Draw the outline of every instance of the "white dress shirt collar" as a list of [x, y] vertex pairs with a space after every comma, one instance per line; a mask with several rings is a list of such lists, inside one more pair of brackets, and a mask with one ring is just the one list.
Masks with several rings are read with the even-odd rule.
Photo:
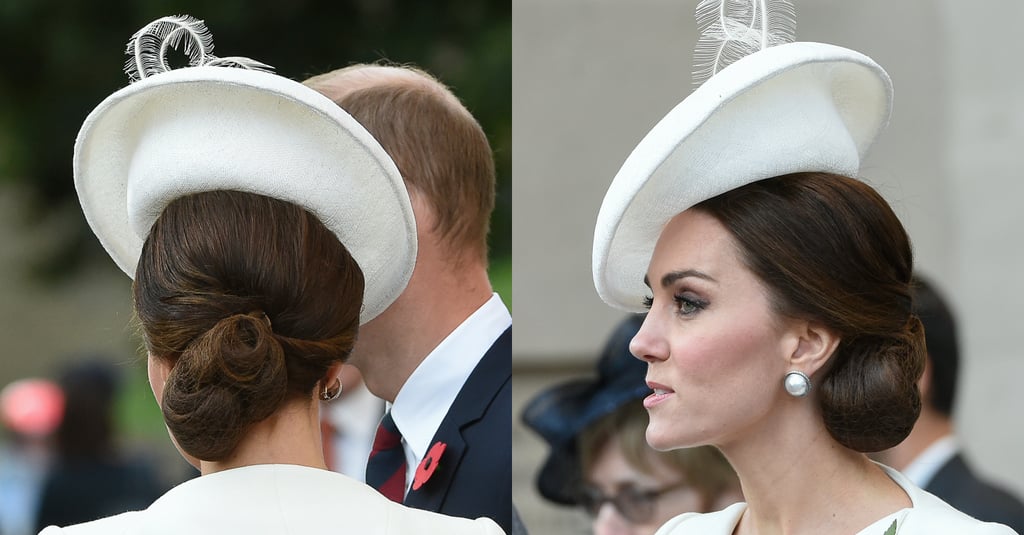
[[920, 488], [925, 488], [944, 465], [958, 453], [959, 449], [956, 443], [954, 436], [950, 434], [934, 442], [906, 466], [902, 473], [911, 481]]
[[492, 297], [472, 314], [428, 354], [403, 385], [390, 408], [393, 420], [402, 435], [407, 464], [406, 489], [408, 490], [417, 467], [431, 445], [431, 441], [465, 382], [484, 355], [494, 343], [512, 324], [511, 314], [495, 292]]

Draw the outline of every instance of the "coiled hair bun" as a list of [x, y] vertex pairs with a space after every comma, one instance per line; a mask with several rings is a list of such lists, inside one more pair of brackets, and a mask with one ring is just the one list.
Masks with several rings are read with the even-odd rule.
[[162, 410], [165, 421], [182, 449], [200, 459], [219, 460], [228, 456], [237, 446], [243, 432], [253, 424], [273, 414], [285, 397], [288, 379], [283, 349], [274, 336], [266, 318], [247, 314], [236, 314], [220, 321], [186, 348], [169, 375], [164, 388]]

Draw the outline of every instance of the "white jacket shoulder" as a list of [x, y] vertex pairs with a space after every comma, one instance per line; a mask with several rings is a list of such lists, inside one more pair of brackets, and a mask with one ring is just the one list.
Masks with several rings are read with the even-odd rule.
[[128, 512], [122, 514], [71, 526], [64, 527], [50, 526], [41, 531], [39, 535], [114, 535], [139, 533], [145, 512]]
[[249, 535], [288, 533], [329, 533], [336, 530], [367, 535], [403, 535], [408, 533], [447, 535], [502, 535], [502, 530], [493, 520], [456, 518], [406, 507], [389, 500], [368, 486], [342, 475], [319, 469], [290, 465], [255, 465], [202, 476], [179, 485], [160, 498], [144, 511], [123, 514], [92, 522], [63, 528], [49, 527], [39, 535], [177, 535], [184, 533], [199, 535], [222, 535], [226, 533], [245, 533]]
[[923, 490], [917, 489], [913, 496], [914, 508], [910, 509], [898, 531], [898, 535], [958, 535], [962, 534], [981, 535], [1017, 535], [1014, 530], [1004, 525], [980, 521], [954, 508], [935, 496]]
[[705, 514], [695, 513], [685, 513], [671, 519], [657, 531], [655, 535], [685, 535], [689, 534], [700, 535], [728, 535], [734, 532], [735, 527], [746, 508], [746, 503], [736, 503], [720, 511]]

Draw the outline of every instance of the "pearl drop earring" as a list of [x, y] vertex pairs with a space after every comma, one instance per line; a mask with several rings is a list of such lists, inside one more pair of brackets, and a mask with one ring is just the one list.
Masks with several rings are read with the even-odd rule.
[[792, 397], [805, 397], [811, 389], [811, 385], [809, 377], [802, 372], [793, 370], [787, 373], [784, 379], [784, 388]]

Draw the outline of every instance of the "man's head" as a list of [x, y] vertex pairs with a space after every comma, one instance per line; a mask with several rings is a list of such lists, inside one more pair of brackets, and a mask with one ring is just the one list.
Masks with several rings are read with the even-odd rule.
[[923, 402], [936, 411], [948, 417], [952, 415], [955, 399], [959, 362], [959, 349], [954, 316], [943, 298], [931, 283], [919, 276], [915, 276], [913, 286], [913, 310], [920, 318], [925, 328], [928, 362], [926, 374], [930, 374], [928, 391], [923, 393], [924, 397]]
[[483, 129], [452, 92], [428, 73], [411, 67], [376, 65], [355, 65], [310, 78], [304, 84], [326, 95], [364, 126], [377, 140], [395, 162], [408, 188], [417, 225], [418, 249], [415, 269], [406, 289], [392, 305], [372, 321], [363, 326], [349, 362], [359, 368], [371, 393], [392, 401], [419, 363], [446, 337], [493, 294], [487, 275], [487, 237], [495, 193], [495, 170], [491, 149]]
[[495, 172], [491, 149], [485, 133], [476, 120], [449, 89], [428, 73], [413, 67], [359, 64], [316, 76], [303, 83], [328, 96], [370, 131], [396, 163], [409, 188], [419, 226], [427, 224], [430, 228], [420, 230], [422, 247], [424, 232], [431, 232], [456, 264], [469, 260], [479, 260], [486, 266], [487, 246], [486, 242], [495, 193]]

